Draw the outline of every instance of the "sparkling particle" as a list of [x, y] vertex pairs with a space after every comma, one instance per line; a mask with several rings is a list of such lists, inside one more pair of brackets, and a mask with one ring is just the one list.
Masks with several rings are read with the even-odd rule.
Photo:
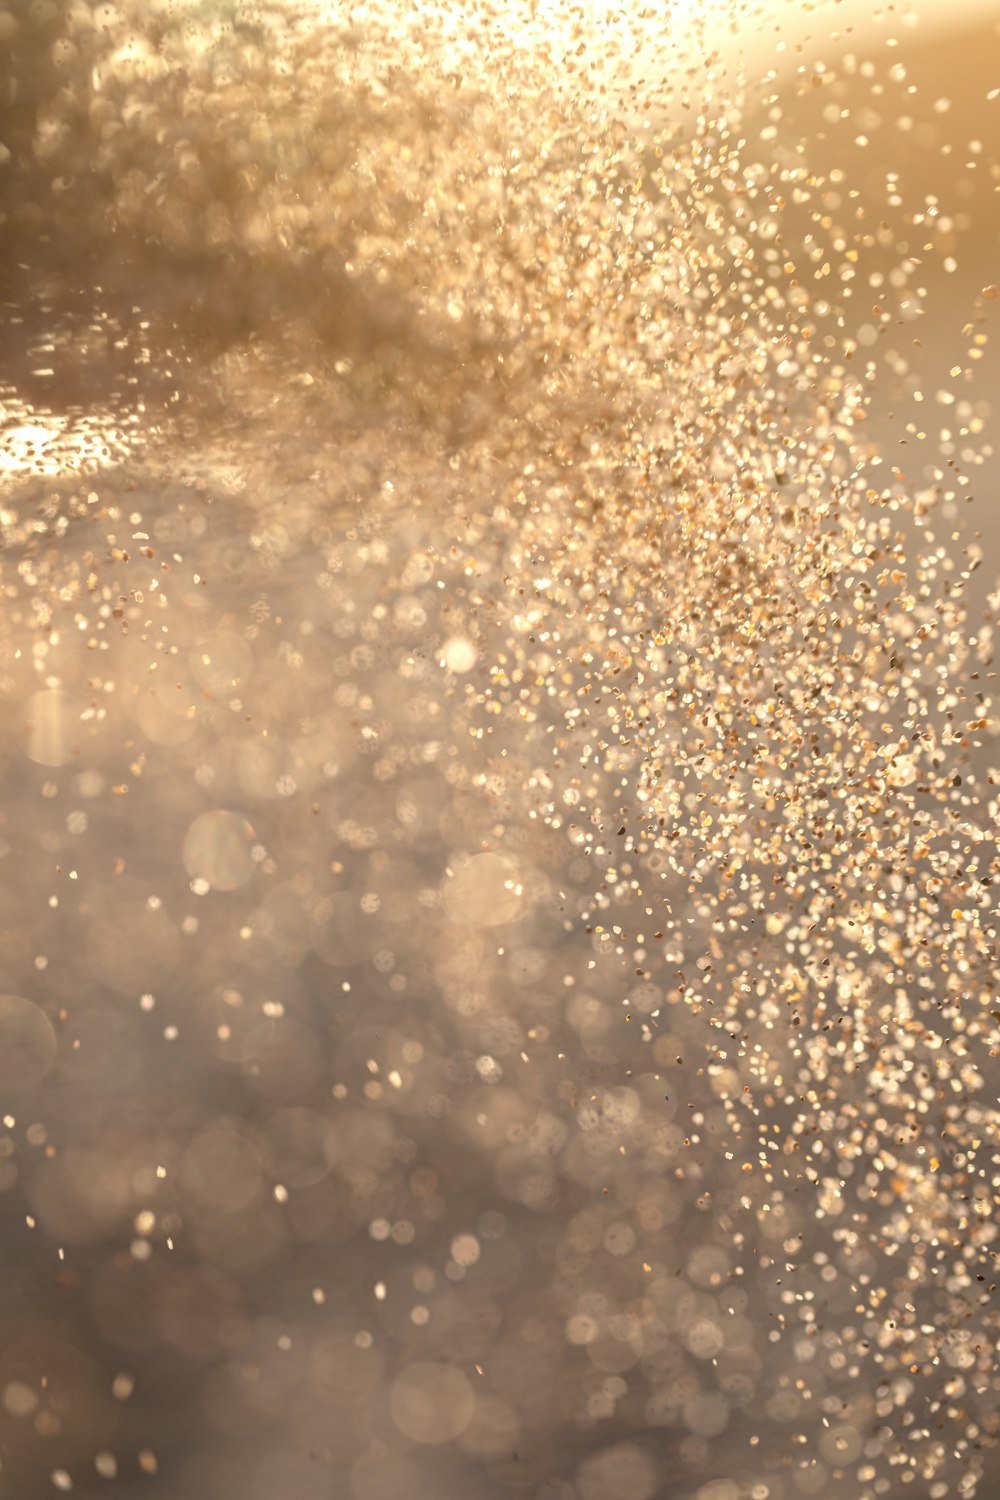
[[0, 1195], [11, 1194], [2, 1481], [24, 1494], [158, 1470], [169, 1493], [395, 1500], [456, 1489], [557, 1500], [971, 1499], [996, 1493], [998, 1098], [996, 641], [995, 260], [997, 39], [982, 7], [697, 4], [617, 8], [490, 0], [485, 5], [37, 3], [0, 9], [0, 93], [13, 102], [0, 151], [6, 256], [0, 403], [0, 677], [8, 790], [0, 815], [5, 918], [0, 936]]

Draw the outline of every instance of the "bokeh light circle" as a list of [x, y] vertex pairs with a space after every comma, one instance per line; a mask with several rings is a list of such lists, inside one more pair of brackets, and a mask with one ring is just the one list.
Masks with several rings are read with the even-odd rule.
[[438, 1445], [452, 1441], [463, 1433], [473, 1418], [475, 1401], [470, 1381], [459, 1369], [444, 1362], [417, 1361], [405, 1368], [392, 1384], [389, 1400], [390, 1411], [395, 1424], [406, 1437], [421, 1444]]
[[215, 810], [196, 817], [189, 826], [183, 841], [183, 862], [192, 880], [203, 881], [209, 889], [221, 892], [234, 891], [250, 880], [254, 868], [252, 854], [254, 831], [248, 820], [238, 813], [225, 810]]

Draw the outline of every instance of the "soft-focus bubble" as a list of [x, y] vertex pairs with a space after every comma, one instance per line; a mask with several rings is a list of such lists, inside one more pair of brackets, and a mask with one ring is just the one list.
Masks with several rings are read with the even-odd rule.
[[170, 1347], [193, 1359], [208, 1360], [216, 1358], [232, 1343], [241, 1341], [239, 1314], [241, 1298], [235, 1283], [213, 1266], [203, 1265], [189, 1268], [171, 1267], [161, 1274], [157, 1281], [153, 1316], [162, 1338]]
[[[49, 1448], [49, 1465], [57, 1456], [62, 1466], [75, 1472], [81, 1459], [88, 1464], [94, 1451], [108, 1441], [114, 1429], [116, 1413], [100, 1365], [73, 1342], [69, 1331], [57, 1319], [36, 1315], [26, 1318], [16, 1315], [8, 1319], [0, 1362], [0, 1381], [4, 1410], [0, 1415], [5, 1431], [0, 1479], [7, 1488], [10, 1476], [9, 1464], [14, 1453], [23, 1458], [26, 1443], [56, 1439], [58, 1446]], [[46, 1493], [43, 1484], [28, 1482], [15, 1488], [33, 1495]]]
[[463, 674], [472, 670], [478, 658], [477, 649], [473, 642], [463, 637], [452, 637], [444, 643], [441, 653], [442, 661], [448, 670], [456, 674]]
[[480, 1242], [473, 1234], [462, 1234], [453, 1238], [450, 1249], [452, 1260], [458, 1265], [465, 1267], [473, 1266], [479, 1259], [481, 1252]]
[[28, 1190], [36, 1215], [51, 1235], [62, 1243], [85, 1243], [96, 1240], [124, 1218], [129, 1208], [131, 1187], [128, 1163], [119, 1155], [92, 1149], [70, 1147], [61, 1153], [33, 1178]]
[[740, 1500], [740, 1490], [735, 1481], [728, 1479], [713, 1480], [699, 1488], [697, 1492], [696, 1500]]
[[516, 862], [507, 856], [494, 853], [481, 853], [456, 864], [450, 877], [446, 876], [442, 889], [442, 900], [449, 919], [457, 925], [473, 927], [492, 927], [514, 921], [522, 910], [523, 902]]
[[156, 745], [171, 747], [180, 745], [191, 739], [197, 729], [197, 707], [189, 684], [179, 684], [166, 678], [161, 674], [140, 685], [135, 712], [139, 727], [146, 738]]
[[253, 667], [253, 653], [250, 644], [242, 637], [231, 632], [219, 631], [200, 638], [190, 652], [189, 659], [191, 675], [201, 688], [214, 695], [235, 692], [249, 676]]
[[3, 1406], [10, 1415], [22, 1419], [32, 1415], [39, 1405], [39, 1393], [21, 1381], [10, 1381], [4, 1388], [2, 1394]]
[[599, 1324], [595, 1318], [585, 1313], [578, 1313], [571, 1316], [566, 1322], [565, 1335], [569, 1343], [578, 1346], [587, 1346], [597, 1338], [599, 1331]]
[[756, 1386], [754, 1381], [748, 1373], [736, 1369], [728, 1368], [719, 1378], [719, 1384], [720, 1388], [733, 1408], [747, 1405], [753, 1398], [756, 1392]]
[[26, 752], [31, 760], [40, 765], [55, 767], [63, 766], [78, 753], [82, 729], [80, 718], [81, 708], [71, 696], [59, 689], [46, 689], [34, 693], [28, 703], [28, 738]]
[[289, 884], [271, 885], [250, 922], [256, 932], [267, 940], [271, 948], [289, 968], [294, 968], [301, 962], [315, 935], [315, 918], [321, 907], [320, 899], [302, 883], [297, 885]]
[[644, 1342], [642, 1332], [635, 1319], [625, 1316], [610, 1318], [605, 1326], [596, 1328], [594, 1337], [587, 1340], [586, 1346], [589, 1359], [599, 1369], [611, 1375], [619, 1375], [637, 1365], [644, 1352]]
[[508, 1225], [506, 1216], [500, 1210], [490, 1209], [480, 1215], [478, 1226], [480, 1237], [485, 1240], [492, 1241], [499, 1240], [506, 1233]]
[[425, 552], [415, 552], [408, 559], [402, 571], [401, 582], [409, 588], [428, 583], [433, 577], [435, 569], [434, 560]]
[[824, 1462], [814, 1459], [800, 1464], [793, 1473], [792, 1481], [798, 1494], [809, 1497], [822, 1497], [827, 1491], [829, 1480], [829, 1472]]
[[233, 891], [249, 881], [254, 869], [252, 853], [255, 837], [253, 828], [243, 816], [233, 811], [217, 810], [202, 814], [193, 820], [185, 835], [183, 843], [183, 862], [192, 880], [204, 881], [209, 889], [224, 892]]
[[391, 1385], [389, 1400], [390, 1411], [396, 1425], [405, 1436], [416, 1442], [433, 1445], [449, 1442], [460, 1436], [471, 1422], [475, 1408], [475, 1399], [470, 1381], [461, 1371], [449, 1364], [419, 1360], [405, 1368]]
[[459, 1122], [471, 1142], [489, 1150], [495, 1150], [505, 1142], [527, 1135], [528, 1107], [525, 1100], [517, 1092], [502, 1085], [481, 1086], [468, 1093], [462, 1103]]
[[246, 1207], [260, 1195], [263, 1183], [260, 1143], [248, 1127], [238, 1120], [217, 1119], [201, 1129], [186, 1148], [181, 1167], [181, 1183], [201, 1207], [223, 1213], [234, 1213]]
[[697, 1320], [688, 1327], [684, 1335], [684, 1341], [690, 1352], [700, 1359], [710, 1359], [717, 1355], [724, 1346], [724, 1338], [722, 1330], [718, 1324], [703, 1318]]
[[0, 1086], [6, 1088], [31, 1087], [39, 1083], [51, 1067], [56, 1055], [56, 1034], [51, 1022], [38, 1005], [22, 996], [0, 993]]
[[278, 1205], [271, 1193], [266, 1201], [259, 1194], [247, 1205], [233, 1212], [214, 1210], [203, 1204], [193, 1203], [189, 1205], [191, 1240], [200, 1260], [232, 1276], [235, 1281], [246, 1283], [248, 1279], [265, 1273], [287, 1248], [287, 1209]]
[[299, 1106], [281, 1110], [270, 1118], [266, 1128], [266, 1136], [282, 1179], [291, 1188], [305, 1188], [321, 1182], [329, 1172], [326, 1143], [332, 1126], [318, 1113]]
[[644, 1450], [631, 1443], [621, 1443], [585, 1459], [577, 1471], [576, 1485], [582, 1500], [650, 1500], [658, 1488], [659, 1478], [654, 1462]]
[[379, 926], [378, 922], [362, 910], [359, 897], [353, 893], [337, 891], [324, 898], [313, 914], [311, 933], [312, 946], [319, 957], [326, 963], [334, 967], [351, 966], [357, 963], [371, 951]]
[[420, 1473], [414, 1464], [399, 1455], [387, 1452], [376, 1455], [361, 1455], [351, 1467], [349, 1482], [352, 1500], [409, 1500], [420, 1491]]
[[278, 1101], [291, 1100], [308, 1094], [320, 1077], [324, 1058], [311, 1028], [287, 1016], [276, 1020], [260, 1020], [251, 1028], [242, 1044], [242, 1061], [244, 1073], [252, 1089], [268, 1099]]
[[[126, 874], [110, 882], [93, 886], [93, 898], [99, 905], [105, 920], [86, 926], [85, 948], [88, 971], [103, 983], [123, 993], [151, 993], [176, 966], [179, 933], [156, 889], [143, 881], [131, 880]], [[111, 1018], [112, 1031], [120, 1031], [126, 1023], [124, 1017]], [[100, 1069], [101, 1060], [99, 1055], [83, 1065]]]
[[[388, 1439], [393, 1435], [386, 1428], [386, 1382], [383, 1356], [376, 1347], [365, 1347], [357, 1340], [358, 1322], [356, 1310], [349, 1329], [323, 1335], [312, 1343], [299, 1398], [306, 1410], [296, 1424], [302, 1435], [314, 1433], [317, 1441], [327, 1443], [338, 1436], [348, 1453], [352, 1450], [351, 1432], [370, 1432], [373, 1413], [377, 1412], [379, 1422]], [[331, 1430], [330, 1411], [338, 1412], [339, 1422], [337, 1430]]]
[[613, 1256], [621, 1256], [627, 1254], [634, 1249], [636, 1242], [636, 1235], [631, 1226], [621, 1221], [608, 1226], [604, 1236], [604, 1246]]
[[318, 1463], [307, 1453], [291, 1449], [266, 1452], [256, 1463], [251, 1493], [254, 1500], [272, 1500], [278, 1496], [295, 1497], [295, 1500], [329, 1500], [329, 1478], [324, 1465]]
[[198, 1015], [206, 1045], [214, 1055], [227, 1064], [242, 1066], [246, 1040], [259, 1020], [262, 1010], [262, 997], [256, 992], [246, 993], [235, 984], [223, 984], [215, 987], [200, 1003]]
[[336, 1111], [325, 1138], [324, 1147], [328, 1163], [347, 1172], [357, 1169], [377, 1173], [384, 1172], [396, 1154], [396, 1134], [391, 1118], [384, 1113], [377, 1114], [370, 1110], [345, 1109]]
[[849, 1424], [834, 1425], [820, 1436], [819, 1449], [824, 1459], [835, 1467], [852, 1463], [858, 1458], [862, 1450], [862, 1440], [857, 1428]]
[[235, 745], [234, 752], [237, 778], [242, 793], [250, 798], [270, 799], [275, 796], [278, 777], [276, 749], [271, 745], [252, 740]]
[[695, 1436], [703, 1438], [713, 1438], [721, 1434], [728, 1424], [730, 1409], [725, 1396], [719, 1392], [705, 1392], [693, 1397], [684, 1404], [683, 1411], [684, 1423]]
[[496, 1460], [507, 1457], [516, 1450], [520, 1429], [520, 1423], [517, 1413], [509, 1403], [493, 1396], [477, 1394], [475, 1400], [475, 1413], [471, 1422], [459, 1439], [460, 1446], [464, 1451], [484, 1460]]
[[730, 1277], [730, 1256], [726, 1249], [719, 1245], [706, 1244], [697, 1247], [689, 1257], [687, 1267], [687, 1277], [697, 1286], [714, 1288], [722, 1286]]

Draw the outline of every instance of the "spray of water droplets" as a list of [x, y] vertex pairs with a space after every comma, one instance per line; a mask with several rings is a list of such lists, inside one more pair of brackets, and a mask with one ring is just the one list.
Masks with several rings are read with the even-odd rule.
[[[773, 25], [767, 7], [327, 6], [75, 2], [0, 11], [3, 80], [12, 108], [0, 212], [17, 255], [4, 305], [0, 670], [4, 750], [0, 1189], [9, 1254], [34, 1290], [9, 1304], [0, 1356], [0, 1496], [160, 1478], [170, 1494], [399, 1500], [418, 1492], [564, 1500], [870, 1500], [983, 1495], [998, 1424], [996, 817], [992, 650], [997, 602], [966, 502], [990, 450], [982, 378], [996, 293], [987, 262], [958, 318], [944, 292], [999, 174], [996, 89], [984, 89], [976, 138], [948, 135], [948, 111], [883, 16], [868, 58], [788, 5], [793, 69], [757, 62], [749, 40]], [[953, 362], [926, 391], [919, 332], [945, 308]]]

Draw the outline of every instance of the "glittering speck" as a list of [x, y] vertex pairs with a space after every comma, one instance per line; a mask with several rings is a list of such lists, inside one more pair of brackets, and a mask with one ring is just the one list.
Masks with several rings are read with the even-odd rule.
[[0, 215], [5, 253], [0, 312], [0, 878], [0, 1247], [6, 1272], [0, 1348], [0, 1488], [340, 1500], [406, 1500], [421, 1494], [577, 1500], [984, 1500], [998, 1491], [998, 919], [996, 272], [1000, 39], [982, 7], [714, 1], [666, 6], [202, 0], [0, 3]]

